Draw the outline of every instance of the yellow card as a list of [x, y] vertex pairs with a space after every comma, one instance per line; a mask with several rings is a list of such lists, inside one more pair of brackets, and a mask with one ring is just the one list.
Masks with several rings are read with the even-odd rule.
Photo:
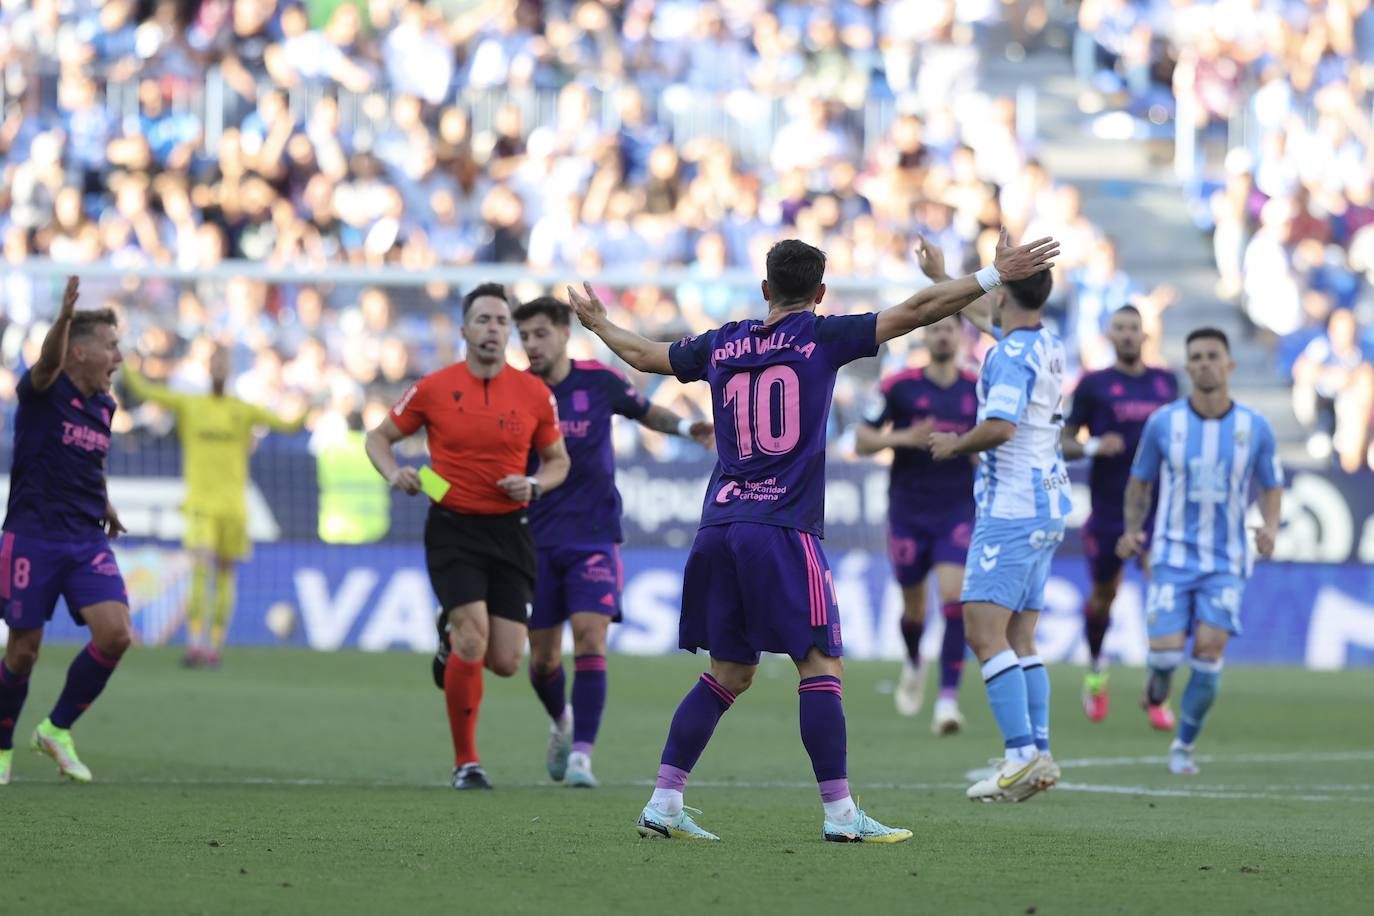
[[418, 474], [422, 491], [435, 502], [441, 502], [451, 488], [451, 484], [440, 476], [429, 466], [419, 468]]

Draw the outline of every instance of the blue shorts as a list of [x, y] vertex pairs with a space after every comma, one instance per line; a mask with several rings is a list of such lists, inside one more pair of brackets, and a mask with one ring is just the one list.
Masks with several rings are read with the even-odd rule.
[[574, 613], [589, 612], [605, 614], [615, 622], [621, 621], [620, 599], [623, 586], [623, 571], [618, 544], [609, 543], [596, 545], [561, 546], [537, 549], [534, 597], [528, 626], [532, 630], [560, 626]]
[[889, 556], [897, 582], [904, 588], [916, 586], [926, 579], [936, 564], [952, 564], [962, 566], [966, 563], [973, 527], [972, 520], [963, 513], [949, 517], [890, 519], [888, 531]]
[[1229, 572], [1200, 573], [1195, 571], [1156, 566], [1152, 570], [1146, 598], [1147, 630], [1151, 639], [1179, 633], [1190, 634], [1197, 623], [1204, 623], [1237, 636], [1242, 632], [1239, 615], [1245, 580]]
[[707, 649], [713, 658], [744, 664], [758, 664], [762, 651], [783, 654], [802, 661], [814, 647], [829, 657], [842, 656], [841, 626], [831, 571], [817, 537], [799, 530], [755, 523], [736, 522], [700, 528], [687, 560], [684, 575], [679, 646], [687, 650]]
[[1063, 519], [1039, 519], [1015, 520], [980, 518], [975, 526], [966, 566], [961, 601], [966, 602], [987, 602], [1015, 611], [1044, 609], [1044, 592], [1054, 554], [1064, 537], [1065, 525]]
[[86, 624], [79, 612], [84, 608], [107, 601], [128, 602], [127, 589], [108, 541], [103, 537], [81, 542], [54, 541], [5, 531], [0, 540], [0, 615], [8, 626], [14, 629], [39, 629], [52, 618], [59, 597], [64, 597], [73, 618], [78, 624]]

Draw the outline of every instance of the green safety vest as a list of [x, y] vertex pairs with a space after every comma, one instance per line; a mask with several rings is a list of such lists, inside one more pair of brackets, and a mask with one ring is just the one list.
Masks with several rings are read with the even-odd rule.
[[390, 526], [391, 499], [389, 487], [372, 465], [365, 452], [365, 433], [351, 430], [340, 443], [321, 449], [317, 455], [317, 478], [319, 490], [318, 534], [322, 541], [332, 544], [360, 544], [376, 542], [386, 535]]

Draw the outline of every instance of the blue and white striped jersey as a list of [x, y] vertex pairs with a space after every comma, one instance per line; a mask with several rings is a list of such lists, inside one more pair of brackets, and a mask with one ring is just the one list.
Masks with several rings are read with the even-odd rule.
[[1283, 486], [1284, 474], [1276, 454], [1274, 433], [1268, 421], [1257, 412], [1236, 402], [1225, 416], [1211, 420], [1199, 416], [1186, 398], [1167, 405], [1151, 416], [1143, 432], [1131, 472], [1135, 478], [1160, 484], [1151, 558], [1152, 565], [1201, 574], [1224, 572], [1239, 576], [1249, 575], [1251, 560], [1245, 521], [1252, 479], [1264, 490]]
[[1061, 405], [1066, 360], [1064, 344], [1054, 333], [1042, 327], [1013, 330], [988, 352], [978, 382], [978, 422], [997, 418], [1017, 425], [1013, 438], [1002, 446], [983, 454], [974, 488], [979, 518], [1052, 520], [1065, 518], [1071, 511], [1068, 476], [1059, 443], [1063, 424]]

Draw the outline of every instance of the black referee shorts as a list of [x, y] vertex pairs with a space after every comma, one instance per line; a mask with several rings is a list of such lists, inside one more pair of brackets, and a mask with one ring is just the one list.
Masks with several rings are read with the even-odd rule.
[[535, 547], [525, 512], [521, 510], [501, 515], [469, 515], [456, 513], [437, 505], [431, 505], [425, 525], [424, 536], [426, 563], [433, 590], [443, 610], [480, 601], [485, 602], [490, 615], [526, 625], [533, 598], [536, 566]]

